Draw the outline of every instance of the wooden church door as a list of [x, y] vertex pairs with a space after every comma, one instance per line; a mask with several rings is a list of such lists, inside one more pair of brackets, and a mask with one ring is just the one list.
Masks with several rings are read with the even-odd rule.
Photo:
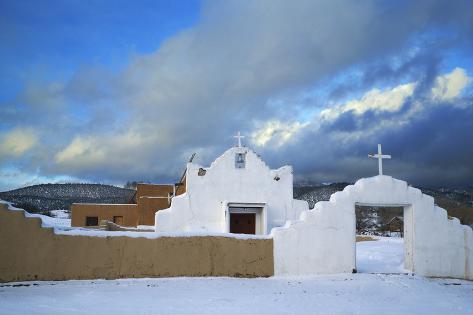
[[256, 234], [256, 213], [230, 213], [230, 233], [247, 234]]

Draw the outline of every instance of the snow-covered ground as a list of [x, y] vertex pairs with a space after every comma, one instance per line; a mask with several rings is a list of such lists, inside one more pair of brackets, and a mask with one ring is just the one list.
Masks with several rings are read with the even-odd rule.
[[357, 271], [361, 273], [407, 273], [408, 271], [404, 269], [404, 245], [403, 238], [391, 237], [378, 237], [374, 236], [372, 237], [378, 239], [378, 241], [374, 241], [356, 242], [356, 263]]
[[20, 283], [20, 287], [12, 283], [0, 285], [0, 314], [174, 314], [304, 314], [473, 314], [473, 282], [448, 279], [432, 279], [403, 275], [355, 274], [292, 278], [267, 278], [251, 279], [229, 278], [184, 278], [138, 279]]
[[66, 210], [51, 210], [50, 212], [53, 217], [60, 219], [70, 219], [70, 211]]
[[37, 217], [41, 218], [43, 227], [59, 227], [57, 228], [66, 227], [71, 227], [71, 221], [69, 213], [65, 210], [52, 210], [51, 213], [52, 217], [44, 215], [38, 214], [34, 214], [28, 213], [27, 215], [30, 217]]
[[375, 274], [371, 272], [402, 272], [402, 239], [381, 238], [380, 240], [357, 243], [357, 261], [359, 272], [367, 273], [330, 275], [310, 277], [279, 277], [252, 279], [228, 278], [184, 278], [101, 280], [50, 282], [28, 282], [0, 284], [0, 314], [174, 314], [338, 314], [473, 314], [473, 282], [464, 280], [444, 279], [431, 279], [404, 274]]

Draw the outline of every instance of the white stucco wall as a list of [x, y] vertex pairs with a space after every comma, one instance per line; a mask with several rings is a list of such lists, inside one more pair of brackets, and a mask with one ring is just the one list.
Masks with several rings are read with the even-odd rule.
[[[267, 225], [267, 232], [274, 227], [284, 225], [287, 220], [294, 220], [298, 218], [301, 212], [308, 210], [307, 202], [293, 199], [293, 175], [291, 166], [285, 166], [273, 171], [252, 151], [245, 147], [235, 147], [228, 150], [213, 162], [210, 167], [206, 168], [194, 163], [188, 163], [186, 178], [187, 192], [172, 199], [171, 208], [157, 212], [156, 217], [156, 231], [162, 232], [191, 231], [226, 232], [227, 222], [225, 216], [225, 211], [228, 203], [249, 204], [264, 204], [266, 213]], [[241, 169], [235, 167], [235, 153], [246, 153], [246, 167]], [[205, 175], [201, 176], [198, 175], [200, 167], [205, 170]]]
[[284, 227], [272, 229], [274, 243], [275, 275], [297, 275], [352, 272], [356, 267], [355, 244], [355, 203], [367, 205], [392, 206], [405, 206], [405, 267], [418, 275], [461, 278], [472, 279], [473, 261], [473, 238], [471, 228], [461, 225], [457, 218], [449, 219], [445, 210], [434, 205], [433, 197], [421, 193], [419, 189], [409, 187], [406, 182], [395, 179], [389, 176], [374, 176], [376, 177], [362, 179], [331, 196], [330, 201], [317, 203], [313, 209], [302, 213], [299, 220], [287, 223]]
[[473, 232], [472, 228], [464, 227], [465, 235], [465, 252], [466, 256], [465, 273], [466, 277], [464, 278], [468, 279], [473, 280]]

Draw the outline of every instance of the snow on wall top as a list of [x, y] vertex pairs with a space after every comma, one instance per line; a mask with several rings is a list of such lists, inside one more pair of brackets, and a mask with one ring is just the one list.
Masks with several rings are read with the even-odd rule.
[[153, 239], [165, 237], [205, 237], [209, 236], [218, 237], [223, 237], [241, 239], [271, 239], [271, 237], [267, 235], [232, 234], [230, 233], [212, 233], [199, 231], [191, 232], [170, 232], [166, 233], [131, 231], [109, 231], [90, 229], [79, 227], [68, 227], [57, 225], [55, 220], [50, 217], [38, 214], [31, 214], [23, 209], [14, 207], [12, 204], [3, 200], [0, 200], [0, 205], [2, 204], [7, 205], [7, 209], [10, 211], [22, 211], [26, 219], [31, 218], [37, 218], [41, 219], [41, 228], [52, 228], [56, 235], [86, 236], [93, 237], [126, 237], [137, 238], [141, 237], [149, 239]]

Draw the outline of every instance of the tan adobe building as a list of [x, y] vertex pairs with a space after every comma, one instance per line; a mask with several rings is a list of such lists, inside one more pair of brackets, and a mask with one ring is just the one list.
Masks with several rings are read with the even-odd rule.
[[184, 175], [178, 184], [145, 184], [141, 183], [137, 185], [137, 189], [134, 198], [135, 203], [131, 204], [106, 204], [76, 203], [71, 205], [71, 226], [79, 227], [86, 226], [98, 226], [102, 220], [110, 221], [122, 226], [131, 227], [135, 227], [139, 225], [155, 225], [155, 213], [160, 210], [169, 208], [173, 197], [182, 194], [186, 191], [185, 180]]

